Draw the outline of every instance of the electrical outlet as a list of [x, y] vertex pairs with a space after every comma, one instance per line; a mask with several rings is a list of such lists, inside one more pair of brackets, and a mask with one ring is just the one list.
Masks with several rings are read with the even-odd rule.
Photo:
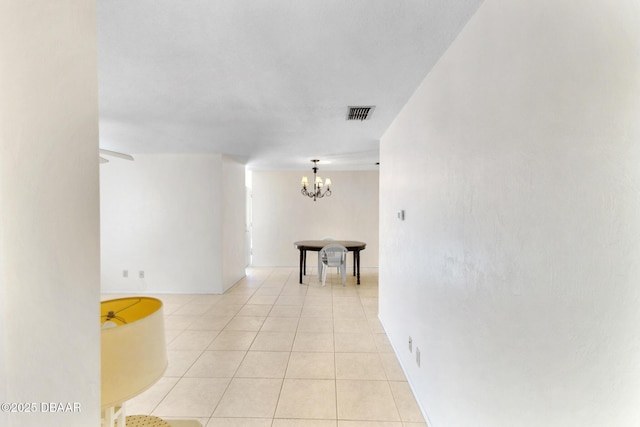
[[419, 348], [416, 348], [416, 362], [418, 366], [419, 368], [420, 366], [420, 352]]
[[145, 275], [144, 271], [140, 270], [142, 271], [139, 271], [139, 278], [142, 279], [146, 276]]
[[128, 278], [128, 270], [123, 270], [123, 276], [124, 278]]
[[412, 352], [412, 339], [410, 336], [408, 341], [409, 351]]

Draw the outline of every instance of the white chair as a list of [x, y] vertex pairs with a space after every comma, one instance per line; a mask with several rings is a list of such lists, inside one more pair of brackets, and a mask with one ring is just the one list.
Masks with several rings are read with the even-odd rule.
[[[322, 281], [322, 261], [321, 256], [319, 251], [318, 254], [318, 267], [317, 272], [318, 276], [318, 280]], [[325, 237], [321, 239], [325, 241], [335, 241], [335, 239], [331, 237]]]
[[338, 269], [338, 272], [341, 276], [343, 287], [346, 283], [346, 260], [348, 251], [344, 246], [337, 244], [330, 244], [320, 249], [319, 255], [322, 263], [321, 266], [321, 276], [322, 286], [325, 286], [327, 271], [330, 267], [334, 267]]

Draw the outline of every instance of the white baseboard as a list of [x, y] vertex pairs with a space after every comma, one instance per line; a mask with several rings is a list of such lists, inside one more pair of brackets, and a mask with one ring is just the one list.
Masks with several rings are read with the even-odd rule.
[[[413, 394], [416, 399], [416, 402], [423, 416], [428, 427], [434, 427], [429, 418], [426, 409], [422, 405], [420, 401], [417, 397], [416, 390], [412, 382], [410, 377], [407, 373], [407, 371], [404, 366], [400, 357], [397, 349], [389, 338], [389, 342], [400, 365], [400, 366], [406, 377], [410, 388]], [[379, 316], [377, 316], [388, 338], [389, 335], [383, 321]]]

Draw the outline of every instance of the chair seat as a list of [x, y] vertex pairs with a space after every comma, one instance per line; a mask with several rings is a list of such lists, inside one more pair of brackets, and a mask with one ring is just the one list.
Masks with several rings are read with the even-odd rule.
[[321, 270], [320, 274], [323, 287], [326, 283], [326, 276], [328, 268], [333, 267], [337, 268], [341, 276], [343, 287], [346, 283], [346, 260], [348, 251], [344, 246], [337, 244], [329, 244], [321, 249], [319, 253], [320, 266]]

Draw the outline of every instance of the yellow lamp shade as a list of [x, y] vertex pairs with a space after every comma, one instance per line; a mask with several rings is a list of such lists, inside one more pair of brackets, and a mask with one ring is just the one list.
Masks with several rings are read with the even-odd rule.
[[101, 381], [102, 385], [101, 404], [102, 408], [118, 405], [144, 391], [161, 378], [167, 368], [167, 360], [164, 330], [164, 319], [161, 301], [155, 298], [143, 297], [128, 297], [101, 302]]

